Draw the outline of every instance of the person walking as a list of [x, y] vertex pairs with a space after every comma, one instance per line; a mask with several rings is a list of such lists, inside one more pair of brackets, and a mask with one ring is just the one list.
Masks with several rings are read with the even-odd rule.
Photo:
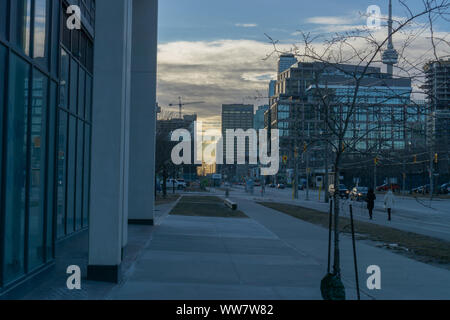
[[387, 210], [388, 214], [388, 220], [391, 221], [391, 218], [392, 210], [395, 204], [395, 197], [391, 189], [385, 196], [384, 199], [384, 205]]
[[370, 220], [374, 219], [373, 218], [373, 212], [375, 204], [376, 196], [373, 189], [371, 189], [373, 188], [369, 189], [366, 199], [367, 203], [367, 207], [369, 212]]

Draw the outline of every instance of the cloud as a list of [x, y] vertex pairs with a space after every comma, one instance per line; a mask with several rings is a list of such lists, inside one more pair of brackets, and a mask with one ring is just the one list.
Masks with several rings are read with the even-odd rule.
[[187, 106], [184, 113], [197, 113], [201, 119], [220, 120], [221, 110], [221, 105], [229, 103], [240, 103], [255, 104], [255, 107], [268, 103], [267, 99], [250, 99], [250, 97], [259, 97], [259, 92], [267, 96], [269, 80], [276, 78], [276, 57], [265, 60], [266, 56], [272, 52], [273, 48], [270, 44], [256, 41], [244, 40], [219, 40], [221, 41], [175, 42], [159, 45], [158, 52], [158, 102], [166, 110], [176, 111], [176, 107], [172, 109], [167, 107], [171, 103], [177, 102], [179, 95], [187, 102], [192, 101], [205, 101], [205, 104]]
[[315, 17], [307, 18], [306, 22], [309, 23], [313, 24], [330, 25], [339, 25], [348, 24], [349, 22], [348, 18], [335, 16], [336, 17], [330, 16], [319, 16]]
[[[196, 101], [205, 101], [205, 104], [185, 106], [184, 113], [197, 113], [202, 120], [220, 121], [221, 105], [231, 103], [244, 103], [258, 105], [267, 104], [267, 99], [256, 99], [267, 95], [269, 80], [276, 78], [277, 55], [265, 60], [266, 56], [273, 52], [273, 45], [264, 42], [247, 40], [218, 40], [216, 41], [180, 41], [160, 44], [158, 48], [158, 101], [165, 110], [178, 112], [177, 108], [167, 108], [169, 104], [177, 102], [180, 95], [185, 102]], [[399, 67], [409, 70], [411, 76], [423, 75], [422, 66], [428, 60], [433, 58], [433, 51], [430, 44], [429, 31], [425, 31], [416, 36], [422, 25], [415, 25], [395, 35], [394, 40], [395, 47], [405, 57], [400, 59]], [[369, 49], [367, 41], [362, 38], [358, 38], [348, 43], [359, 50]], [[375, 40], [382, 41], [386, 36], [386, 27], [372, 33]], [[438, 44], [438, 53], [442, 55], [449, 54], [449, 48], [443, 40]], [[435, 36], [450, 41], [450, 33], [436, 30]], [[293, 48], [293, 44], [284, 44], [279, 46], [279, 50], [288, 52]], [[379, 53], [375, 60], [375, 66], [385, 67], [379, 62], [381, 56]], [[345, 30], [350, 24], [335, 25]], [[301, 40], [297, 45], [298, 52], [302, 52]], [[326, 47], [317, 44], [318, 53]], [[348, 51], [347, 56], [352, 57], [352, 49]], [[403, 43], [408, 43], [408, 47], [402, 48]], [[330, 24], [322, 26], [332, 28]], [[400, 71], [396, 67], [396, 74]]]
[[252, 28], [256, 27], [259, 25], [252, 23], [236, 23], [235, 26], [237, 27]]

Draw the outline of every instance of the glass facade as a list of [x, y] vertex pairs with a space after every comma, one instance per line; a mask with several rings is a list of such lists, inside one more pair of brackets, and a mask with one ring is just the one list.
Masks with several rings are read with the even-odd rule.
[[54, 260], [56, 241], [87, 227], [88, 222], [90, 145], [93, 53], [92, 29], [95, 6], [94, 0], [76, 0], [87, 20], [82, 29], [71, 31], [65, 28], [65, 13], [68, 3], [63, 0], [0, 0], [0, 147], [2, 152], [0, 178], [0, 293]]

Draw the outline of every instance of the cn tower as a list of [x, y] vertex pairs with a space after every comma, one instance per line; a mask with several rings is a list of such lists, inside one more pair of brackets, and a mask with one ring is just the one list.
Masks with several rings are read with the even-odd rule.
[[391, 78], [393, 75], [393, 66], [397, 64], [398, 62], [398, 54], [396, 50], [394, 48], [392, 36], [393, 34], [393, 29], [392, 6], [392, 0], [389, 0], [389, 8], [388, 31], [388, 43], [387, 48], [388, 49], [383, 52], [382, 59], [383, 63], [387, 65], [387, 74], [389, 74]]

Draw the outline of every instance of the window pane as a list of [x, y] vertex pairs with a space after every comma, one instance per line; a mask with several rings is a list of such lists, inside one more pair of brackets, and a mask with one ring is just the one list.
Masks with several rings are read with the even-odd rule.
[[58, 76], [58, 69], [59, 43], [60, 45], [59, 36], [59, 32], [60, 28], [59, 27], [60, 1], [52, 1], [53, 7], [52, 26], [52, 30], [51, 53], [51, 71], [54, 76]]
[[6, 166], [5, 170], [6, 178], [6, 188], [8, 191], [5, 198], [5, 236], [4, 273], [6, 282], [12, 281], [21, 276], [24, 272], [25, 209], [27, 154], [27, 128], [29, 85], [29, 65], [19, 57], [13, 54], [10, 59], [9, 86], [10, 89], [9, 96], [7, 127]]
[[73, 59], [71, 59], [70, 78], [70, 104], [69, 108], [72, 112], [76, 113], [77, 111], [78, 83], [78, 63]]
[[93, 73], [93, 45], [91, 41], [89, 40], [87, 41], [86, 58], [86, 62], [88, 70], [92, 73]]
[[43, 65], [48, 66], [48, 24], [47, 20], [48, 16], [49, 0], [35, 0], [35, 5], [34, 28], [34, 58], [43, 63]]
[[29, 50], [30, 46], [30, 41], [31, 7], [31, 0], [16, 0], [11, 2], [14, 4], [14, 10], [16, 22], [15, 28], [13, 28], [13, 32], [15, 35], [13, 38], [16, 44], [28, 55], [30, 54]]
[[69, 20], [69, 15], [67, 15], [65, 6], [62, 6], [61, 8], [62, 16], [61, 25], [62, 41], [64, 46], [69, 50], [71, 49], [71, 33], [69, 29], [68, 29], [66, 25], [68, 18]]
[[56, 116], [57, 104], [56, 100], [57, 96], [57, 83], [52, 81], [50, 88], [50, 100], [48, 114], [49, 112], [48, 135], [48, 157], [47, 188], [47, 227], [47, 249], [47, 262], [53, 259], [53, 217], [54, 213], [55, 191], [55, 154], [56, 120]]
[[72, 37], [72, 48], [71, 50], [74, 56], [74, 57], [78, 58], [79, 56], [79, 44], [80, 34], [80, 30], [75, 29], [71, 31]]
[[84, 131], [85, 139], [84, 137], [85, 142], [84, 163], [84, 182], [83, 180], [84, 185], [83, 190], [83, 203], [84, 207], [83, 212], [83, 227], [87, 227], [89, 219], [89, 191], [90, 183], [89, 185], [90, 179], [90, 126], [85, 124], [85, 133]]
[[80, 67], [79, 74], [79, 84], [78, 103], [78, 115], [84, 119], [85, 113], [85, 73], [84, 69]]
[[84, 145], [84, 126], [82, 121], [78, 121], [78, 129], [77, 136], [78, 134], [77, 145], [77, 157], [76, 180], [76, 230], [80, 230], [82, 226], [82, 219], [83, 205], [82, 201], [83, 179], [83, 161], [84, 149], [83, 151]]
[[7, 30], [8, 30], [7, 26], [9, 14], [8, 13], [8, 5], [9, 0], [0, 0], [0, 38], [8, 39], [7, 38]]
[[77, 122], [75, 117], [69, 116], [70, 119], [69, 124], [69, 132], [68, 159], [67, 192], [67, 234], [70, 234], [74, 232], [74, 221], [75, 211], [74, 213], [75, 205], [75, 176], [76, 154], [76, 140]]
[[46, 158], [45, 145], [46, 137], [45, 133], [46, 123], [48, 82], [48, 78], [41, 73], [35, 70], [33, 77], [32, 99], [31, 122], [31, 164], [30, 162], [31, 173], [29, 197], [29, 269], [31, 270], [39, 266], [44, 263], [44, 212], [45, 190], [45, 168]]
[[68, 109], [69, 105], [68, 106], [69, 92], [69, 76], [70, 58], [66, 51], [63, 48], [61, 51], [61, 69], [60, 90], [60, 106], [64, 108]]
[[81, 33], [80, 46], [80, 60], [83, 66], [84, 65], [86, 68], [86, 60], [87, 42], [87, 37], [84, 32]]
[[65, 226], [66, 220], [65, 216], [66, 212], [66, 197], [67, 155], [67, 134], [68, 126], [67, 113], [63, 111], [59, 111], [59, 117], [58, 140], [58, 166], [57, 173], [58, 171], [57, 196], [57, 239], [66, 236]]
[[[0, 149], [3, 153], [3, 120], [4, 110], [6, 102], [5, 90], [5, 86], [6, 78], [5, 80], [6, 72], [6, 56], [7, 52], [4, 46], [0, 45]], [[3, 168], [2, 157], [0, 157], [0, 168]], [[0, 218], [1, 220], [4, 213], [0, 212]], [[2, 239], [4, 234], [0, 234], [0, 242]], [[0, 195], [2, 192], [2, 187], [0, 183]], [[0, 172], [0, 179], [2, 178], [1, 173], [2, 175], [3, 169]], [[1, 273], [0, 276], [1, 279]]]
[[92, 78], [88, 75], [86, 75], [86, 88], [85, 113], [85, 117], [86, 121], [90, 121], [91, 120], [91, 116], [92, 96]]

